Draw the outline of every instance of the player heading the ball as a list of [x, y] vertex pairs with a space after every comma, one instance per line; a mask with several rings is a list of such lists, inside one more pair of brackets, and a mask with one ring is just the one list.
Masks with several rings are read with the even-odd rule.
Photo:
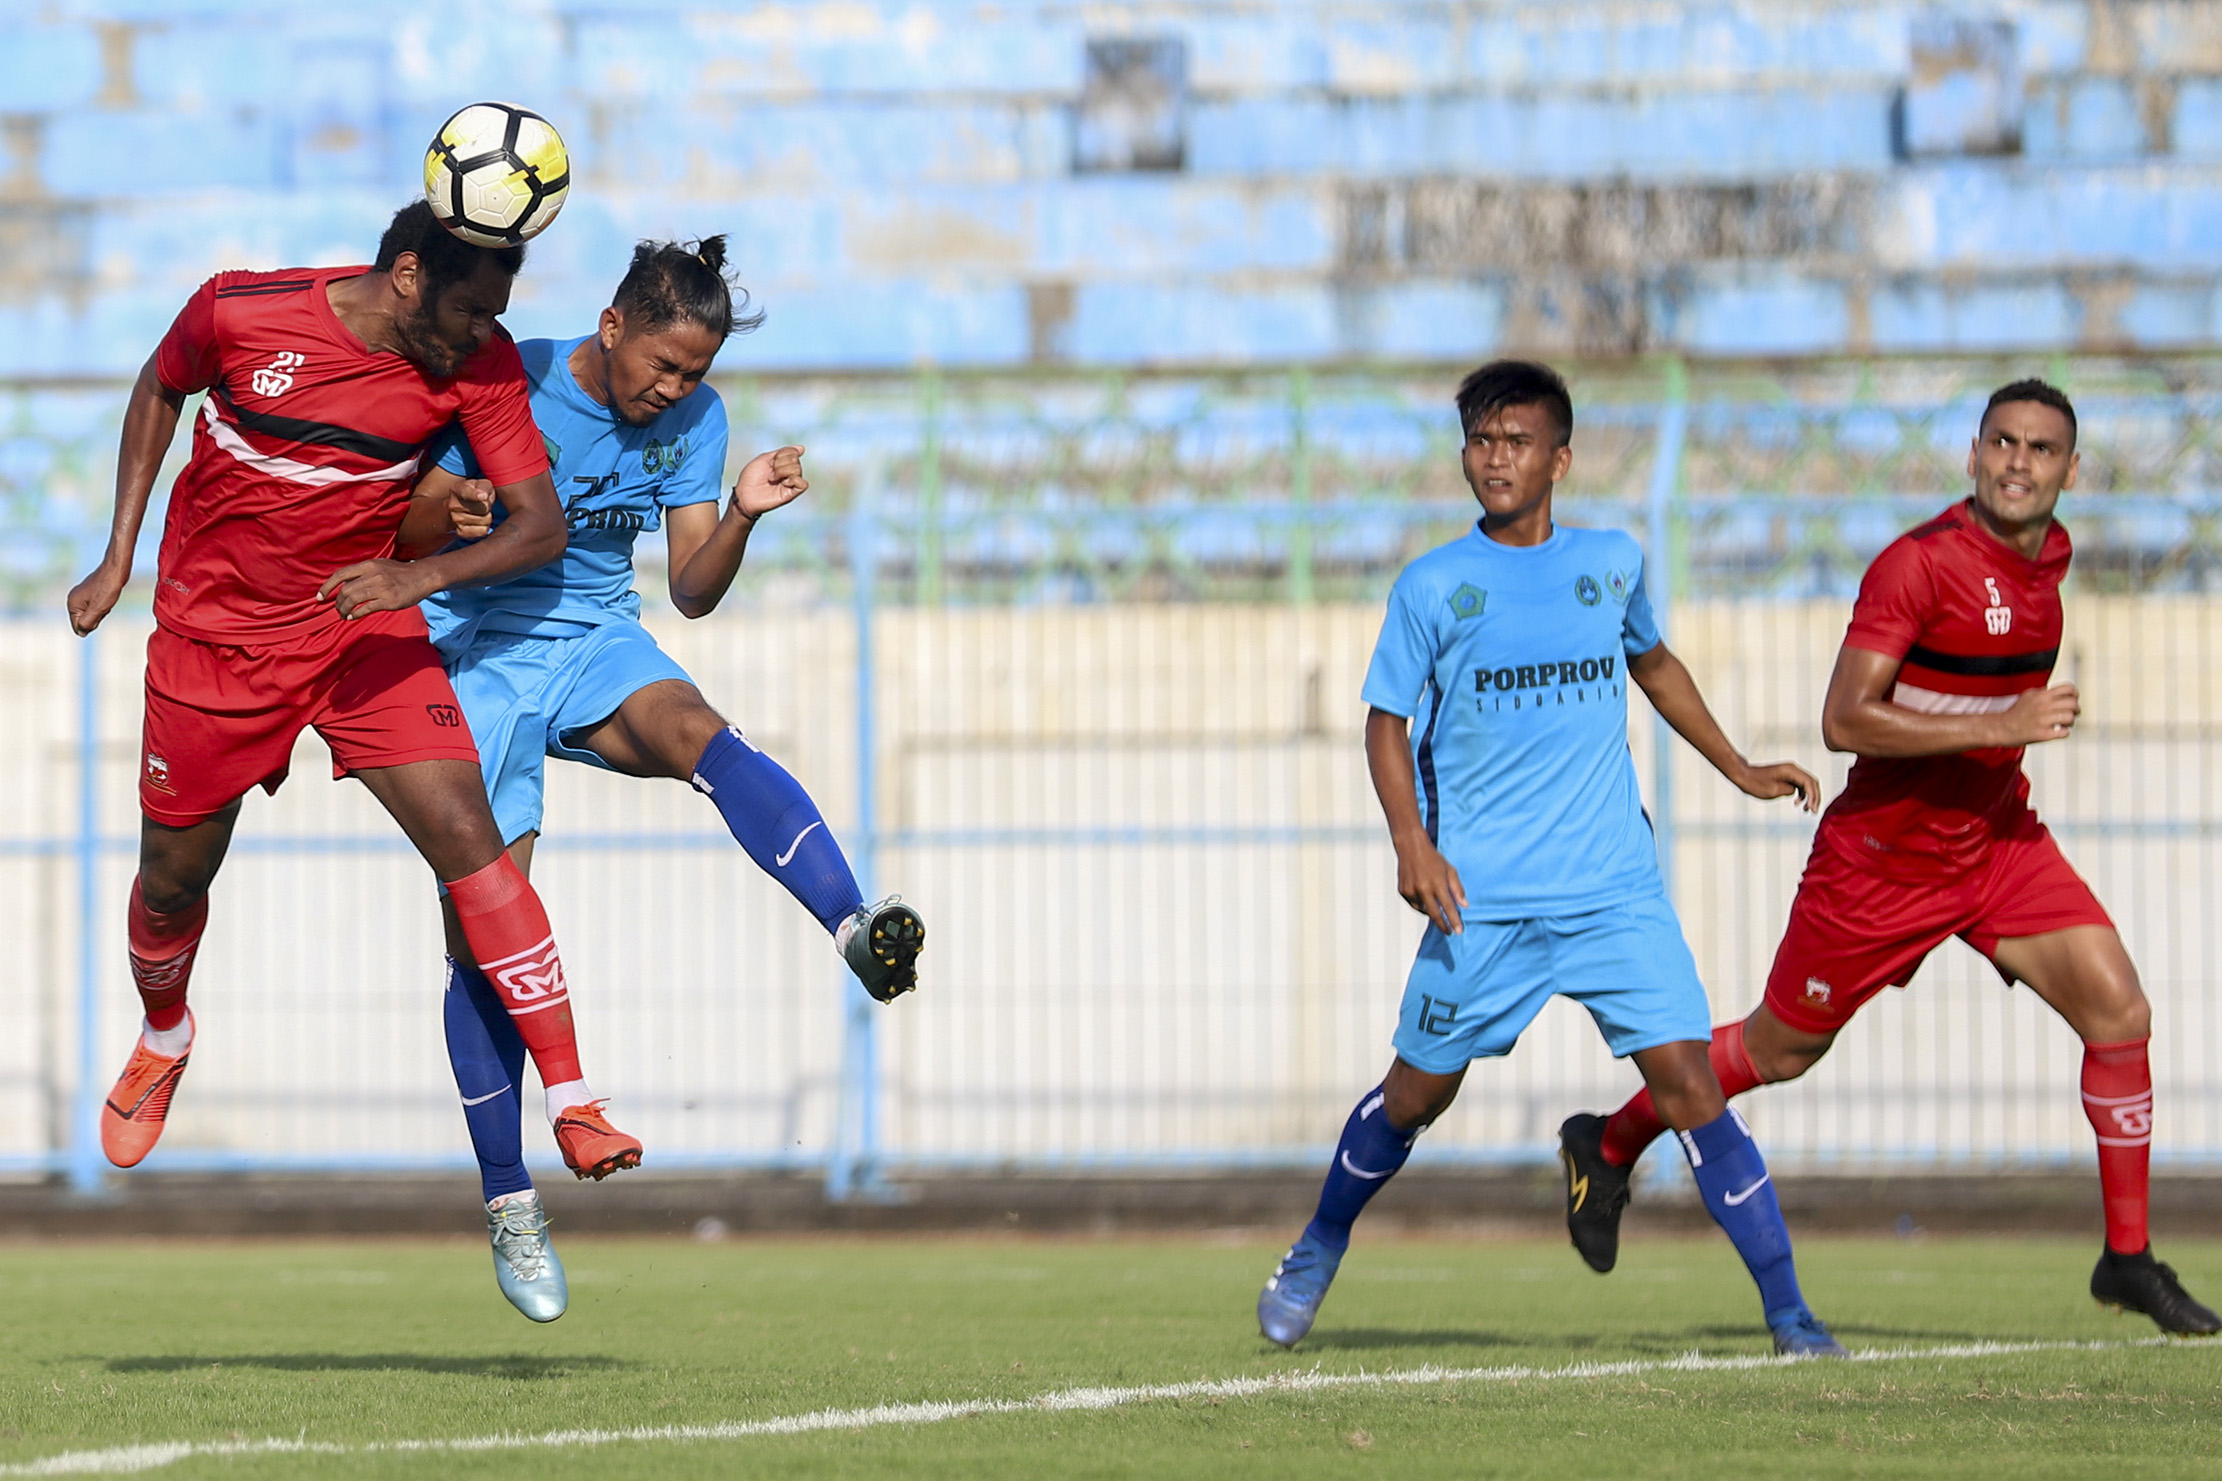
[[1364, 1204], [1403, 1166], [1417, 1136], [1450, 1106], [1472, 1061], [1505, 1055], [1554, 993], [1586, 1006], [1615, 1055], [1633, 1058], [1679, 1136], [1709, 1212], [1727, 1233], [1756, 1281], [1777, 1352], [1805, 1356], [1846, 1356], [1801, 1297], [1786, 1228], [1762, 1156], [1707, 1064], [1708, 1002], [1664, 888], [1627, 743], [1626, 683], [1633, 679], [1668, 723], [1739, 789], [1754, 797], [1816, 799], [1817, 782], [1795, 763], [1749, 764], [1722, 734], [1688, 671], [1663, 643], [1646, 590], [1644, 552], [1627, 534], [1555, 525], [1552, 492], [1571, 467], [1572, 402], [1560, 376], [1540, 364], [1497, 360], [1470, 374], [1457, 391], [1464, 475], [1483, 511], [1467, 536], [1415, 559], [1397, 578], [1364, 688], [1366, 757], [1396, 851], [1398, 893], [1428, 920], [1407, 984], [1386, 1079], [1359, 1099], [1344, 1128], [1313, 1219], [1266, 1284], [1257, 1306], [1263, 1335], [1290, 1346], [1309, 1332]]
[[[188, 1060], [196, 1026], [185, 999], [214, 881], [248, 790], [279, 788], [299, 732], [313, 726], [331, 749], [335, 776], [356, 776], [396, 820], [433, 869], [542, 1075], [563, 1156], [584, 1177], [638, 1164], [640, 1143], [607, 1124], [581, 1071], [563, 969], [542, 903], [505, 852], [479, 777], [478, 755], [417, 603], [446, 586], [498, 581], [561, 555], [565, 530], [516, 349], [499, 326], [524, 250], [476, 248], [451, 235], [420, 200], [396, 213], [370, 266], [218, 273], [193, 294], [139, 375], [124, 416], [112, 534], [103, 562], [71, 591], [67, 606], [80, 635], [96, 629], [122, 594], [155, 478], [189, 394], [206, 390], [189, 460], [173, 487], [161, 548], [146, 671], [140, 864], [128, 906], [130, 961], [146, 1021], [102, 1115], [103, 1150], [117, 1166], [135, 1166], [155, 1145]], [[427, 441], [453, 421], [467, 427], [512, 518], [489, 540], [414, 562], [392, 558]]]
[[[633, 554], [639, 534], [664, 529], [672, 604], [689, 619], [714, 611], [735, 579], [758, 521], [805, 493], [800, 446], [758, 454], [742, 469], [723, 514], [717, 509], [728, 447], [726, 410], [704, 378], [728, 337], [761, 324], [728, 278], [723, 237], [696, 243], [643, 242], [591, 334], [520, 344], [535, 419], [547, 437], [571, 535], [561, 560], [502, 582], [447, 590], [425, 603], [432, 630], [481, 753], [484, 780], [501, 837], [526, 871], [542, 821], [544, 757], [553, 756], [629, 775], [688, 781], [716, 807], [740, 847], [819, 921], [868, 992], [883, 1003], [913, 988], [925, 929], [917, 912], [894, 896], [869, 906], [818, 807], [794, 778], [721, 715], [640, 623]], [[451, 911], [446, 1019], [450, 1055], [480, 1169], [497, 1280], [509, 1300], [534, 1320], [553, 1320], [567, 1305], [567, 1285], [522, 1155], [518, 1126], [522, 1044]], [[411, 547], [496, 537], [510, 520], [468, 425], [452, 428], [420, 483], [402, 540]]]
[[[2098, 1301], [2147, 1315], [2171, 1334], [2213, 1335], [2222, 1325], [2149, 1250], [2148, 1209], [2153, 1092], [2148, 1056], [2151, 1010], [2113, 922], [2030, 806], [2023, 748], [2068, 738], [2081, 710], [2075, 685], [2049, 683], [2064, 631], [2060, 587], [2073, 557], [2069, 534], [2053, 513], [2078, 472], [2076, 412], [2066, 395], [2042, 380], [2021, 380], [1997, 389], [1982, 412], [1966, 463], [1973, 494], [1892, 542], [1868, 568], [1825, 695], [1822, 726], [1829, 747], [1857, 755], [1845, 790], [1823, 816], [1759, 1007], [1712, 1032], [1710, 1062], [1729, 1096], [1805, 1074], [1862, 1006], [1888, 985], [1905, 985], [1933, 949], [1955, 935], [1989, 959], [2007, 984], [2022, 980], [2084, 1040], [2080, 1098], [2096, 1138], [2106, 1235], [2089, 1287]], [[1630, 1168], [1663, 1126], [1653, 1095], [1641, 1092], [1608, 1118], [1579, 1113], [1561, 1127], [1569, 1178], [1589, 1191], [1568, 1208], [1569, 1234], [1594, 1270], [1613, 1268]]]

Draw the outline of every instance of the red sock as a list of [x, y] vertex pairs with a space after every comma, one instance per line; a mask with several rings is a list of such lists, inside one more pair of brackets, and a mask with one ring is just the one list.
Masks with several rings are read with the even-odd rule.
[[2081, 1073], [2081, 1096], [2085, 1112], [2096, 1133], [2107, 1247], [2119, 1254], [2138, 1254], [2148, 1247], [2149, 1164], [2153, 1106], [2147, 1039], [2113, 1044], [2086, 1044]]
[[209, 915], [206, 895], [184, 910], [173, 914], [156, 913], [145, 906], [140, 879], [135, 876], [129, 898], [127, 913], [130, 966], [149, 1026], [159, 1031], [174, 1028], [184, 1020], [191, 968]]
[[[1632, 1166], [1651, 1142], [1668, 1128], [1657, 1114], [1650, 1092], [1645, 1087], [1608, 1118], [1602, 1141], [1602, 1153], [1606, 1161], [1617, 1166]], [[1726, 1097], [1732, 1099], [1763, 1083], [1744, 1047], [1744, 1022], [1736, 1021], [1714, 1028], [1707, 1057]]]
[[583, 1079], [564, 975], [551, 928], [537, 893], [506, 852], [492, 863], [462, 879], [445, 883], [459, 922], [479, 966], [506, 1008], [533, 1060], [543, 1084], [553, 1086]]

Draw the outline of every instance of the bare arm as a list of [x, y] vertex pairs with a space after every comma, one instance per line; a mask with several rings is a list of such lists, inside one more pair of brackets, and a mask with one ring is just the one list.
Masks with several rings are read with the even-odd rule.
[[1804, 810], [1810, 812], [1818, 808], [1819, 786], [1816, 778], [1793, 762], [1751, 764], [1730, 742], [1709, 709], [1687, 667], [1661, 642], [1646, 652], [1627, 659], [1627, 672], [1644, 691], [1653, 707], [1675, 731], [1742, 792], [1765, 801], [1796, 793]]
[[1827, 690], [1822, 717], [1823, 741], [1832, 750], [1885, 759], [1957, 753], [1982, 748], [2023, 746], [2066, 737], [2079, 715], [2077, 688], [2070, 683], [2023, 691], [2007, 709], [1987, 714], [1928, 714], [1892, 703], [1887, 697], [1892, 692], [1901, 660], [1880, 653], [1847, 645], [1840, 650]]
[[411, 561], [437, 552], [454, 538], [475, 542], [491, 531], [494, 491], [484, 479], [467, 478], [436, 467], [419, 478], [397, 539], [397, 556]]
[[670, 596], [675, 607], [689, 619], [699, 618], [714, 610], [728, 590], [743, 561], [750, 534], [759, 518], [797, 498], [809, 488], [800, 466], [804, 448], [791, 446], [757, 455], [743, 468], [722, 517], [710, 503], [675, 506], [665, 511]]
[[1415, 909], [1448, 934], [1460, 934], [1466, 895], [1456, 870], [1430, 840], [1420, 814], [1408, 735], [1408, 718], [1376, 708], [1369, 711], [1365, 729], [1365, 746], [1370, 774], [1385, 815], [1398, 862], [1398, 893]]
[[115, 505], [110, 538], [101, 563], [72, 589], [66, 601], [73, 629], [79, 636], [91, 633], [113, 608], [130, 579], [134, 549], [160, 468], [177, 428], [186, 395], [163, 385], [156, 372], [154, 357], [150, 356], [137, 378], [125, 410], [118, 460]]
[[493, 489], [508, 517], [482, 540], [418, 560], [382, 559], [358, 563], [336, 572], [320, 586], [319, 598], [332, 601], [343, 617], [404, 608], [451, 586], [490, 584], [545, 564], [563, 554], [567, 541], [564, 518], [550, 475], [544, 471], [531, 479]]

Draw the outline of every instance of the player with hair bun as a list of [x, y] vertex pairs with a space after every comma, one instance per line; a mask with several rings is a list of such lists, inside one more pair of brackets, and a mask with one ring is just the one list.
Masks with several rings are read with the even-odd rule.
[[[795, 779], [720, 715], [639, 622], [632, 549], [641, 532], [665, 531], [671, 603], [689, 619], [714, 611], [735, 578], [757, 521], [806, 492], [799, 446], [759, 454], [743, 468], [722, 515], [717, 507], [729, 436], [723, 404], [703, 380], [726, 339], [763, 323], [728, 278], [723, 236], [692, 243], [642, 242], [594, 332], [568, 341], [530, 340], [519, 346], [570, 535], [562, 559], [504, 582], [441, 593], [425, 609], [478, 747], [500, 836], [526, 871], [542, 819], [543, 758], [551, 755], [634, 776], [687, 780], [717, 807], [738, 844], [819, 921], [868, 992], [883, 1003], [914, 988], [924, 922], [896, 896], [870, 906], [816, 805]], [[498, 1284], [519, 1311], [542, 1322], [563, 1314], [568, 1289], [520, 1150], [520, 1045], [451, 915], [445, 1013], [450, 1054], [481, 1172]], [[456, 427], [418, 487], [403, 541], [419, 550], [478, 540], [506, 523], [467, 427]]]

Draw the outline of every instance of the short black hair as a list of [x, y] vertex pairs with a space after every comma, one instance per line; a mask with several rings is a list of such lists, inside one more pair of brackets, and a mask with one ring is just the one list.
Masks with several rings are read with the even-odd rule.
[[471, 277], [483, 261], [491, 260], [507, 277], [514, 278], [523, 266], [525, 250], [522, 245], [494, 248], [480, 247], [465, 241], [441, 225], [428, 203], [419, 197], [396, 212], [379, 243], [373, 270], [389, 272], [403, 252], [415, 253], [425, 278], [424, 298], [428, 305], [448, 288]]
[[624, 313], [628, 329], [656, 331], [681, 322], [698, 324], [716, 334], [721, 341], [735, 332], [749, 333], [765, 322], [763, 312], [746, 313], [750, 296], [726, 275], [726, 237], [721, 234], [690, 243], [643, 241], [636, 246], [628, 272], [620, 283], [610, 305]]
[[1573, 410], [1570, 394], [1562, 377], [1547, 365], [1530, 361], [1507, 359], [1488, 362], [1472, 372], [1461, 382], [1455, 398], [1462, 434], [1470, 435], [1474, 427], [1493, 414], [1511, 406], [1540, 405], [1551, 415], [1556, 427], [1559, 447], [1569, 445], [1573, 428]]
[[2002, 404], [2021, 402], [2033, 402], [2053, 408], [2063, 414], [2070, 426], [2070, 450], [2074, 448], [2078, 433], [2077, 416], [2072, 404], [2064, 392], [2042, 379], [2026, 378], [2006, 385], [1993, 392], [1986, 405], [1978, 424], [1979, 438], [1992, 411]]

